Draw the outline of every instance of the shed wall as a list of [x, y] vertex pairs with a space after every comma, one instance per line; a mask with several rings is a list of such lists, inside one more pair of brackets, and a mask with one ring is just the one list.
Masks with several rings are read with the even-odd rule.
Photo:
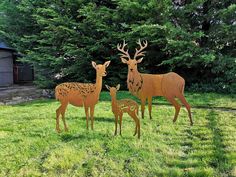
[[10, 51], [4, 50], [0, 50], [0, 86], [8, 86], [13, 84], [13, 59], [12, 52]]

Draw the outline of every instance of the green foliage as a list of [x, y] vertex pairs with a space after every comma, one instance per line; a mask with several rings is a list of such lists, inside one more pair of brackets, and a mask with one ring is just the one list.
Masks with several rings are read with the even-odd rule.
[[[63, 132], [58, 135], [55, 131], [55, 111], [60, 103], [53, 100], [39, 100], [23, 104], [11, 106], [0, 106], [0, 157], [1, 161], [0, 166], [0, 176], [112, 176], [164, 176], [168, 177], [175, 176], [179, 177], [186, 176], [210, 176], [236, 176], [236, 138], [235, 133], [236, 129], [235, 114], [232, 109], [236, 107], [236, 95], [226, 95], [211, 93], [187, 93], [186, 98], [191, 104], [194, 117], [194, 126], [190, 127], [187, 112], [182, 108], [177, 122], [173, 124], [172, 119], [174, 115], [174, 108], [166, 105], [168, 103], [163, 100], [153, 100], [159, 104], [153, 107], [153, 120], [149, 119], [147, 109], [145, 118], [141, 120], [141, 138], [133, 137], [135, 126], [134, 122], [126, 113], [123, 118], [122, 136], [114, 136], [114, 116], [111, 110], [110, 96], [108, 92], [102, 92], [101, 101], [96, 105], [94, 131], [86, 131], [86, 123], [84, 109], [71, 106], [68, 106], [66, 114], [66, 120], [69, 127], [69, 132]], [[128, 92], [118, 92], [118, 97], [123, 98], [132, 97]], [[213, 109], [203, 109], [209, 107]], [[223, 110], [222, 106], [227, 107]]]
[[132, 57], [137, 39], [148, 40], [149, 44], [146, 57], [140, 67], [140, 71], [150, 73], [164, 73], [170, 71], [174, 71], [185, 77], [188, 86], [199, 88], [195, 85], [202, 85], [202, 89], [207, 88], [210, 82], [211, 88], [207, 89], [222, 92], [235, 92], [236, 67], [235, 62], [236, 53], [235, 49], [236, 33], [236, 24], [235, 14], [236, 6], [232, 0], [220, 1], [211, 0], [181, 1], [163, 0], [159, 1], [153, 0], [139, 1], [115, 0], [111, 1], [83, 0], [48, 1], [44, 0], [40, 1], [31, 1], [27, 0], [15, 1], [13, 0], [0, 3], [0, 13], [3, 14], [0, 18], [0, 33], [4, 39], [8, 41], [26, 56], [23, 60], [33, 64], [36, 70], [37, 84], [42, 87], [53, 87], [58, 83], [66, 81], [94, 82], [94, 71], [91, 66], [92, 59], [100, 64], [108, 60], [113, 61], [108, 69], [108, 75], [105, 80], [109, 84], [114, 85], [120, 82], [125, 88], [125, 83], [127, 71], [127, 67], [120, 62], [116, 45], [124, 39], [128, 42]]

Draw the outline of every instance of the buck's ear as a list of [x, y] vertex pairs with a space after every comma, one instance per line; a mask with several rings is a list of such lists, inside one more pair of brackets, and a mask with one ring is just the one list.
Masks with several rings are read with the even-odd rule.
[[144, 58], [139, 58], [141, 59], [137, 60], [137, 63], [141, 63], [143, 59]]
[[119, 83], [116, 87], [116, 90], [119, 90], [120, 89], [120, 85]]
[[96, 66], [97, 64], [93, 61], [92, 60], [92, 65], [96, 70]]
[[111, 61], [108, 61], [104, 63], [105, 67], [108, 67]]
[[108, 90], [110, 90], [110, 86], [106, 85], [105, 85]]
[[127, 64], [127, 60], [123, 58], [121, 58], [121, 61], [126, 64]]

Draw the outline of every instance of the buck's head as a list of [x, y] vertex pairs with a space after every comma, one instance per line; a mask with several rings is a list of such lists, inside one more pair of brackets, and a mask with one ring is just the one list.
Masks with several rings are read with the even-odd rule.
[[123, 45], [119, 44], [117, 45], [117, 49], [121, 52], [120, 55], [121, 55], [120, 57], [122, 62], [128, 65], [128, 72], [133, 72], [137, 71], [137, 64], [142, 62], [143, 58], [139, 58], [138, 60], [138, 56], [139, 57], [145, 56], [145, 51], [143, 51], [147, 46], [148, 45], [147, 41], [144, 41], [142, 45], [142, 43], [139, 38], [139, 41], [136, 43], [139, 44], [140, 48], [141, 49], [137, 49], [136, 47], [136, 51], [134, 56], [132, 60], [128, 52], [128, 48], [126, 51], [125, 48], [127, 45], [127, 43], [123, 42]]
[[92, 65], [96, 70], [96, 72], [97, 76], [102, 77], [106, 76], [107, 75], [106, 68], [109, 66], [110, 62], [110, 61], [105, 62], [102, 66], [102, 64], [97, 65], [94, 61], [92, 61]]
[[105, 85], [106, 87], [110, 92], [111, 97], [116, 97], [116, 94], [117, 92], [120, 88], [120, 84], [119, 84], [115, 87], [111, 87], [107, 85]]

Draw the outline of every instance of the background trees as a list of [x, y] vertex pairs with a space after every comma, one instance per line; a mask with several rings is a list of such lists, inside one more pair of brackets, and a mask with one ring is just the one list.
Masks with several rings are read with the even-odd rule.
[[236, 21], [235, 17], [236, 7], [234, 0], [224, 0], [219, 1], [213, 0], [145, 0], [128, 1], [124, 0], [101, 0], [73, 0], [49, 1], [43, 0], [39, 1], [27, 0], [10, 0], [0, 3], [0, 32], [2, 39], [7, 41], [25, 55], [24, 60], [33, 64], [36, 69], [37, 84], [42, 87], [54, 87], [57, 83], [65, 81], [93, 81], [95, 72], [90, 66], [92, 60], [102, 63], [107, 60], [113, 60], [105, 82], [111, 85], [121, 84], [126, 88], [126, 79], [127, 69], [119, 60], [116, 45], [124, 39], [129, 43], [130, 53], [134, 53], [137, 39], [148, 40], [149, 44], [146, 56], [139, 71], [151, 73], [162, 73], [174, 70], [186, 79], [188, 88], [206, 91], [236, 92], [236, 53], [235, 49], [236, 39]]

